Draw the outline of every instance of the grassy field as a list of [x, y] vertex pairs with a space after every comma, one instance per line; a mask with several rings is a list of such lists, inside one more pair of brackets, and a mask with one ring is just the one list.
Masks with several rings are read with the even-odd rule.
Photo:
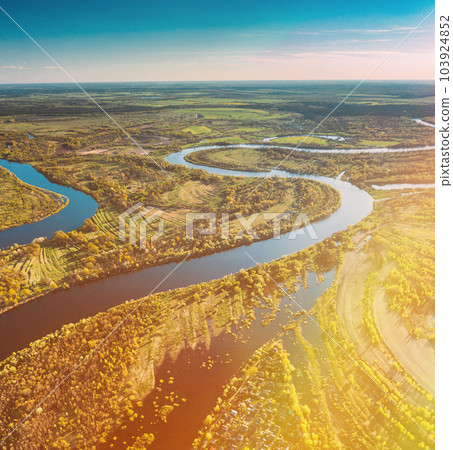
[[[432, 117], [432, 85], [406, 85], [400, 92], [390, 85], [370, 86], [360, 95], [350, 97], [335, 114], [318, 126], [323, 118], [337, 105], [336, 100], [348, 92], [348, 84], [326, 87], [324, 92], [317, 85], [291, 84], [287, 85], [245, 89], [233, 86], [222, 88], [205, 85], [180, 87], [135, 87], [131, 89], [120, 86], [108, 91], [101, 86], [90, 86], [90, 90], [121, 126], [147, 151], [170, 151], [199, 142], [208, 137], [220, 140], [215, 142], [260, 142], [265, 138], [276, 136], [298, 136], [310, 133], [316, 126], [316, 133], [340, 135], [348, 138], [346, 142], [328, 141], [316, 137], [307, 139], [303, 146], [327, 148], [331, 147], [404, 146], [433, 144], [433, 130], [411, 122], [414, 117]], [[26, 93], [10, 88], [4, 94], [0, 93], [0, 144], [20, 143], [20, 147], [43, 146], [49, 154], [63, 155], [74, 151], [85, 152], [102, 149], [109, 153], [138, 152], [129, 139], [103, 114], [80, 93], [68, 88], [63, 94], [50, 87], [39, 87]], [[276, 144], [298, 145], [298, 138], [282, 138]], [[13, 144], [4, 156], [18, 154]], [[32, 133], [36, 138], [31, 140], [26, 133]], [[27, 158], [29, 153], [25, 151], [21, 158]]]
[[398, 141], [374, 140], [370, 140], [362, 139], [359, 141], [359, 145], [364, 148], [378, 148], [385, 147], [390, 148], [397, 145], [400, 142]]
[[22, 182], [14, 175], [4, 168], [0, 167], [0, 194], [1, 198], [0, 223], [0, 231], [12, 227], [18, 226], [27, 223], [35, 222], [56, 213], [63, 208], [66, 204], [67, 199], [58, 194], [34, 187]]
[[[250, 142], [246, 139], [241, 137], [232, 136], [234, 137], [217, 138], [213, 138], [203, 139], [202, 143], [205, 145], [216, 144], [237, 144], [246, 143]], [[184, 146], [187, 148], [188, 147], [192, 147], [193, 145], [192, 144]]]
[[271, 114], [264, 110], [259, 109], [231, 108], [199, 108], [195, 109], [184, 110], [185, 112], [194, 114], [201, 114], [204, 119], [226, 119], [236, 121], [246, 121], [250, 120], [255, 121], [280, 119], [289, 117], [289, 114]]
[[326, 139], [316, 137], [298, 136], [290, 136], [286, 137], [282, 137], [277, 139], [274, 139], [270, 142], [273, 144], [283, 144], [298, 145], [302, 147], [310, 145], [313, 145], [318, 147], [327, 148], [334, 146], [337, 148], [346, 147], [345, 143], [337, 142], [333, 142]]
[[238, 169], [243, 163], [243, 168], [254, 170], [256, 170], [260, 163], [266, 160], [264, 153], [259, 150], [247, 148], [232, 148], [230, 149], [212, 150], [208, 152], [204, 151], [195, 152], [186, 156], [187, 160], [194, 163], [201, 163], [216, 167], [223, 167], [234, 168]]
[[209, 128], [205, 126], [192, 126], [184, 129], [182, 130], [188, 132], [189, 132], [195, 135], [207, 135], [212, 134], [212, 130]]

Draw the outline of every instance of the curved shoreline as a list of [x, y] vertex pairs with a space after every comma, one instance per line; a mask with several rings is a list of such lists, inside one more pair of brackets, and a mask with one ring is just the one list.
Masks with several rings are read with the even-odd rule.
[[[254, 242], [246, 247], [259, 263], [268, 262], [309, 247], [319, 241], [358, 222], [368, 215], [373, 209], [374, 199], [366, 192], [346, 181], [315, 175], [308, 175], [279, 170], [256, 172], [225, 169], [192, 163], [186, 160], [185, 156], [191, 153], [207, 149], [233, 148], [277, 148], [314, 153], [390, 153], [428, 150], [435, 147], [423, 147], [392, 149], [385, 148], [373, 149], [331, 149], [303, 149], [271, 145], [233, 144], [205, 146], [187, 148], [169, 155], [165, 158], [166, 162], [219, 175], [263, 178], [270, 176], [311, 179], [328, 184], [340, 192], [342, 199], [341, 207], [328, 217], [315, 223], [318, 239], [314, 241], [307, 238], [307, 234], [297, 236], [296, 240], [288, 241], [289, 233], [282, 235], [280, 240], [268, 239]], [[0, 339], [5, 332], [4, 338], [14, 336], [17, 328], [10, 325], [17, 322], [17, 327], [27, 322], [33, 327], [24, 310], [31, 308], [39, 316], [41, 309], [55, 313], [57, 308], [69, 310], [52, 317], [46, 330], [31, 332], [32, 336], [18, 343], [14, 351], [24, 347], [34, 340], [58, 329], [63, 325], [98, 313], [132, 298], [139, 298], [146, 295], [153, 283], [162, 280], [166, 274], [177, 267], [178, 263], [168, 263], [159, 266], [155, 266], [118, 274], [96, 281], [72, 287], [67, 290], [54, 291], [39, 297], [40, 302], [25, 302], [0, 314]], [[180, 279], [164, 283], [159, 288], [159, 292], [215, 279], [253, 266], [250, 259], [244, 257], [243, 246], [191, 259], [181, 264], [188, 272]], [[6, 327], [1, 326], [6, 320], [7, 315], [11, 319]], [[1, 349], [0, 356], [6, 357]]]
[[22, 180], [14, 173], [2, 166], [1, 167], [8, 171], [10, 175], [17, 179], [22, 184], [31, 188], [35, 188], [55, 196], [55, 197], [59, 197], [65, 199], [65, 202], [60, 204], [56, 211], [48, 214], [36, 220], [22, 223], [23, 224], [8, 227], [0, 230], [0, 233], [7, 230], [19, 227], [23, 225], [29, 224], [36, 223], [49, 217], [57, 214], [69, 204], [69, 198], [65, 195], [57, 193], [48, 189], [39, 187], [28, 183]]
[[71, 231], [83, 225], [85, 219], [92, 217], [97, 211], [98, 205], [96, 201], [90, 196], [85, 193], [71, 187], [60, 185], [49, 180], [32, 166], [28, 164], [21, 163], [0, 159], [0, 166], [4, 168], [14, 175], [22, 182], [31, 186], [46, 190], [67, 198], [66, 206], [55, 213], [39, 220], [35, 222], [27, 223], [0, 231], [0, 249], [5, 249], [16, 243], [20, 245], [27, 244], [40, 237], [51, 237], [53, 233], [59, 230], [66, 232]]
[[[295, 239], [289, 239], [291, 232], [284, 234], [278, 239], [271, 239], [256, 241], [251, 244], [187, 260], [182, 263], [170, 263], [124, 273], [43, 295], [36, 301], [30, 301], [0, 314], [0, 360], [25, 347], [35, 340], [60, 328], [64, 325], [96, 314], [131, 299], [146, 296], [155, 287], [155, 293], [212, 280], [255, 266], [255, 261], [263, 263], [272, 261], [314, 245], [335, 233], [355, 224], [372, 212], [374, 201], [369, 194], [348, 182], [315, 175], [303, 175], [280, 171], [272, 171], [272, 175], [290, 178], [312, 179], [328, 184], [339, 191], [342, 199], [340, 207], [332, 214], [313, 224], [317, 237], [313, 240], [306, 227], [299, 229]], [[183, 159], [183, 152], [178, 152], [171, 155], [182, 164], [197, 169], [203, 169], [215, 174], [254, 177], [266, 177], [269, 173], [242, 172], [192, 165]], [[178, 277], [165, 278], [178, 267]], [[253, 257], [253, 262], [247, 254]]]
[[[107, 276], [97, 279], [91, 279], [71, 285], [67, 288], [60, 286], [40, 294], [29, 297], [16, 304], [7, 306], [0, 310], [0, 316], [8, 311], [22, 306], [31, 301], [41, 299], [45, 296], [63, 291], [69, 289], [86, 285], [104, 280], [110, 279], [117, 276], [130, 274], [132, 272], [139, 272], [143, 270], [152, 269], [158, 267], [167, 266], [173, 264], [179, 264], [182, 260], [172, 260], [168, 257], [167, 260], [159, 264], [147, 265], [140, 266], [139, 268], [133, 267], [122, 268], [116, 272], [112, 272]], [[235, 247], [227, 247], [223, 249], [214, 249], [205, 253], [200, 255], [196, 254], [187, 257], [187, 261], [195, 259], [199, 259], [236, 249], [248, 247], [252, 244], [241, 244]], [[324, 220], [339, 209], [341, 205], [341, 194], [339, 194], [340, 198], [339, 205], [332, 206], [333, 210], [328, 213], [325, 212], [319, 213], [313, 217], [308, 217], [310, 224], [314, 224], [320, 221]], [[253, 240], [253, 243], [267, 241], [274, 238], [266, 235]], [[283, 234], [282, 236], [287, 236], [295, 230], [293, 230]], [[299, 229], [295, 229], [296, 233]]]
[[[278, 148], [288, 150], [299, 151], [313, 153], [389, 153], [419, 151], [435, 149], [435, 146], [414, 147], [408, 148], [403, 147], [397, 148], [382, 147], [378, 148], [364, 148], [334, 149], [303, 148], [296, 146], [291, 146], [267, 144], [227, 144], [223, 145], [217, 145], [196, 147], [200, 150], [207, 150], [219, 148]], [[338, 142], [344, 142], [349, 138], [337, 135], [332, 135], [302, 134], [300, 135], [276, 136], [264, 138], [261, 142], [271, 142], [274, 140], [292, 137], [316, 137]], [[435, 128], [435, 125], [424, 121], [418, 118], [413, 118], [412, 121], [420, 125]]]
[[194, 147], [190, 147], [183, 150], [183, 152], [187, 150], [191, 153], [194, 151], [221, 149], [240, 148], [286, 150], [310, 153], [333, 154], [361, 154], [398, 153], [424, 151], [435, 149], [435, 146], [414, 147], [402, 148], [390, 148], [386, 147], [378, 148], [370, 148], [358, 149], [354, 148], [348, 149], [339, 149], [335, 148], [329, 149], [318, 149], [286, 146], [267, 144], [227, 144], [223, 145], [213, 145]]

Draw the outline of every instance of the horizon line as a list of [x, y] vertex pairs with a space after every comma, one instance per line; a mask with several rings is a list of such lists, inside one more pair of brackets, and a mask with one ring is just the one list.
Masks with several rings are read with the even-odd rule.
[[[271, 82], [356, 82], [360, 79], [354, 79], [280, 79], [258, 80], [254, 79], [216, 80], [147, 80], [109, 81], [78, 81], [78, 83], [85, 84], [108, 84], [145, 83], [229, 83], [252, 82], [256, 83]], [[8, 83], [0, 82], [0, 86], [38, 85], [66, 85], [64, 84], [74, 85], [74, 82], [70, 81], [64, 81], [52, 82], [48, 81], [40, 82], [26, 82]], [[436, 82], [435, 78], [426, 79], [420, 78], [422, 79], [377, 79], [367, 80], [367, 82]]]

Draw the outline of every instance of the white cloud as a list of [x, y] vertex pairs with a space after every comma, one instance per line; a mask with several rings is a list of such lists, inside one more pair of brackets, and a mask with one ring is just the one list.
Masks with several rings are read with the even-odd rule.
[[332, 30], [327, 29], [322, 31], [333, 33], [346, 33], [344, 32], [353, 33], [379, 34], [386, 33], [394, 33], [399, 34], [403, 33], [416, 32], [420, 33], [428, 30], [418, 29], [415, 27], [393, 27], [395, 28], [379, 29], [368, 29], [364, 28], [350, 29], [330, 29]]
[[394, 51], [382, 50], [327, 50], [325, 49], [320, 51], [309, 51], [293, 53], [275, 53], [271, 55], [259, 55], [242, 58], [243, 60], [251, 62], [288, 64], [312, 60], [320, 60], [328, 58], [332, 63], [339, 60], [350, 60], [360, 58], [369, 58], [373, 59], [378, 58], [383, 58], [385, 61], [388, 57], [413, 58], [418, 58], [421, 60], [429, 56], [431, 53]]
[[25, 70], [26, 69], [22, 66], [8, 65], [4, 65], [6, 66], [1, 66], [2, 69], [21, 70]]
[[297, 30], [299, 31], [294, 31], [294, 34], [301, 35], [319, 35], [322, 33], [320, 32], [311, 31]]

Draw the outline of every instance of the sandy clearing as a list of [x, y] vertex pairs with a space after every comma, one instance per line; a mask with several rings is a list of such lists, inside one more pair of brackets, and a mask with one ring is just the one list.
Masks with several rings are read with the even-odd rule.
[[[378, 329], [382, 337], [383, 342], [393, 357], [372, 344], [362, 323], [362, 313], [361, 300], [364, 292], [366, 276], [373, 270], [373, 263], [362, 246], [346, 254], [337, 281], [337, 310], [340, 328], [344, 336], [350, 338], [355, 345], [356, 349], [368, 364], [379, 368], [391, 378], [407, 386], [409, 396], [416, 395], [415, 391], [408, 385], [401, 374], [397, 373], [392, 364], [397, 359], [424, 390], [434, 395], [434, 350], [427, 340], [417, 340], [411, 337], [398, 314], [389, 310], [384, 286], [375, 289], [374, 310]], [[392, 268], [385, 266], [380, 273], [387, 272]]]
[[382, 354], [370, 342], [366, 332], [362, 324], [362, 314], [361, 299], [364, 293], [365, 283], [368, 274], [372, 269], [371, 261], [363, 251], [356, 250], [351, 252], [346, 253], [337, 282], [337, 311], [339, 318], [339, 324], [344, 336], [349, 337], [355, 345], [358, 352], [370, 363], [379, 362], [379, 366], [384, 369], [389, 366], [385, 358], [382, 358]]
[[404, 325], [402, 318], [397, 313], [390, 310], [388, 304], [388, 297], [384, 287], [379, 287], [376, 291], [374, 306], [374, 312], [378, 329], [386, 345], [395, 356], [400, 361], [411, 376], [428, 392], [433, 396], [435, 392], [435, 355], [434, 346], [426, 339], [416, 339], [411, 336]]
[[99, 154], [105, 153], [111, 150], [109, 149], [95, 149], [91, 150], [85, 150], [77, 152], [78, 154], [82, 155]]
[[357, 249], [346, 254], [337, 282], [338, 287], [337, 296], [337, 311], [339, 319], [339, 325], [343, 335], [351, 340], [354, 344], [357, 351], [370, 366], [378, 367], [382, 371], [390, 378], [401, 383], [406, 384], [403, 376], [395, 371], [393, 365], [394, 359], [390, 357], [370, 341], [368, 334], [362, 323], [362, 313], [361, 300], [364, 294], [365, 282], [368, 275], [373, 269], [373, 262], [366, 253], [362, 246]]

